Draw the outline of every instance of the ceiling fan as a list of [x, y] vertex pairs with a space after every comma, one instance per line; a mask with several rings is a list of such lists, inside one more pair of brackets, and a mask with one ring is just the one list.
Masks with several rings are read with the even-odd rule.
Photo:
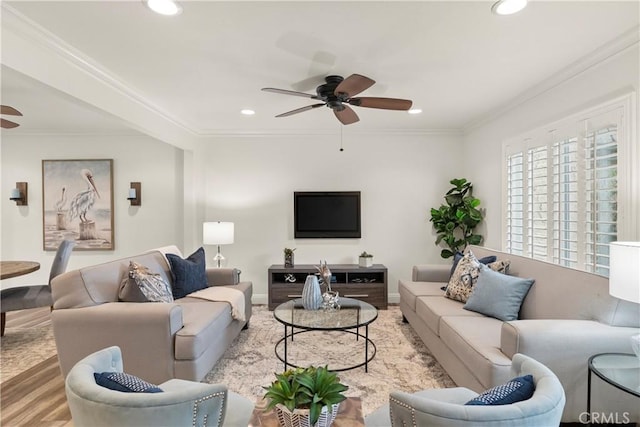
[[276, 88], [262, 88], [263, 91], [303, 97], [319, 100], [323, 102], [310, 105], [277, 115], [276, 117], [284, 117], [325, 106], [332, 109], [336, 117], [342, 124], [347, 125], [359, 121], [357, 114], [349, 105], [362, 107], [393, 110], [410, 110], [413, 101], [404, 99], [373, 97], [353, 97], [375, 84], [374, 80], [358, 74], [353, 74], [345, 79], [341, 76], [333, 75], [325, 77], [325, 83], [316, 88], [316, 95]]
[[[23, 116], [20, 112], [11, 106], [1, 105], [1, 115]], [[19, 126], [19, 124], [12, 121], [6, 120], [4, 118], [0, 118], [0, 127], [2, 128], [9, 129], [14, 128]]]

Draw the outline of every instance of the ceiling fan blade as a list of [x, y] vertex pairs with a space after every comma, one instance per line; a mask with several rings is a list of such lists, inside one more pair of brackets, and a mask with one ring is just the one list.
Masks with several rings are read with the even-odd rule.
[[301, 92], [294, 91], [274, 88], [262, 88], [261, 90], [263, 91], [282, 94], [289, 95], [297, 96], [314, 99], [321, 99], [316, 95], [308, 94]]
[[372, 86], [375, 82], [375, 81], [367, 77], [357, 74], [353, 74], [340, 82], [334, 91], [334, 94], [345, 93], [351, 96], [358, 94]]
[[2, 119], [0, 117], [0, 127], [5, 129], [9, 129], [14, 128], [19, 126], [20, 125], [16, 123], [8, 120]]
[[350, 104], [356, 106], [371, 108], [394, 110], [409, 110], [412, 105], [412, 101], [410, 100], [392, 98], [370, 97], [361, 97], [359, 98], [352, 98], [347, 101]]
[[348, 125], [359, 121], [359, 118], [353, 109], [346, 105], [343, 105], [344, 109], [340, 111], [333, 109], [335, 115], [338, 119], [343, 125]]
[[19, 111], [12, 107], [11, 106], [1, 105], [0, 107], [1, 111], [0, 110], [1, 114], [11, 115], [22, 116], [22, 112], [21, 114]]
[[313, 109], [326, 105], [323, 103], [318, 103], [320, 104], [315, 104], [303, 107], [287, 112], [280, 114], [274, 117], [285, 117], [289, 116]]

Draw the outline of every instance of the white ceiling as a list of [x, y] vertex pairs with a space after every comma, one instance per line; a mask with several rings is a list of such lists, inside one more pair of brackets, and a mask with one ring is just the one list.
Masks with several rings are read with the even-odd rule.
[[[419, 115], [354, 107], [362, 121], [348, 127], [352, 130], [407, 130], [464, 129], [505, 107], [586, 56], [624, 34], [639, 30], [639, 1], [531, 1], [524, 11], [514, 16], [496, 16], [490, 12], [491, 2], [426, 1], [344, 2], [269, 1], [247, 2], [196, 1], [182, 2], [183, 13], [174, 17], [157, 16], [138, 1], [4, 1], [7, 7], [84, 54], [101, 71], [123, 84], [127, 91], [192, 132], [201, 135], [230, 132], [290, 131], [339, 128], [339, 123], [328, 109], [321, 108], [285, 118], [273, 118], [278, 114], [316, 102], [304, 98], [261, 92], [261, 87], [275, 87], [312, 93], [326, 75], [359, 73], [378, 81], [361, 96], [410, 98], [424, 112]], [[46, 130], [77, 131], [130, 127], [117, 118], [123, 111], [103, 111], [32, 79], [8, 67], [2, 67], [2, 103], [14, 106], [25, 114], [15, 132]], [[250, 117], [239, 114], [244, 107], [257, 111]]]

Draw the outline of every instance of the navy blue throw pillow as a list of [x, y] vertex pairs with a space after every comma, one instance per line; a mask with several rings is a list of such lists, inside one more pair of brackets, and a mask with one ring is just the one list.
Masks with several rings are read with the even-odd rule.
[[102, 373], [94, 373], [94, 377], [97, 384], [101, 386], [112, 390], [124, 392], [149, 393], [158, 393], [164, 391], [155, 385], [129, 374], [120, 372], [104, 372]]
[[170, 264], [173, 282], [172, 287], [172, 291], [174, 299], [178, 299], [198, 290], [204, 289], [208, 286], [206, 275], [206, 262], [204, 249], [201, 247], [187, 258], [183, 260], [180, 256], [173, 254], [166, 254]]
[[485, 391], [473, 399], [464, 404], [466, 405], [504, 405], [526, 400], [532, 397], [535, 390], [535, 386], [532, 375], [524, 375], [526, 376], [517, 377], [504, 384], [495, 387]]

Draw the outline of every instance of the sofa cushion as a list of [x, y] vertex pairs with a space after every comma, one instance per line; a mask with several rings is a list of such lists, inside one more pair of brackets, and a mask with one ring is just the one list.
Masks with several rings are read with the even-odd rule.
[[[482, 265], [474, 255], [471, 250], [468, 250], [458, 264], [454, 273], [450, 279], [446, 288], [445, 295], [447, 297], [462, 302], [466, 302], [474, 287], [477, 282], [480, 272], [480, 266]], [[488, 267], [496, 271], [506, 273], [509, 265], [508, 259], [502, 261], [498, 261], [488, 264]]]
[[203, 354], [209, 345], [217, 340], [218, 336], [223, 333], [232, 321], [231, 308], [229, 304], [225, 302], [219, 302], [205, 301], [201, 299], [187, 297], [174, 301], [183, 308], [183, 328], [178, 331], [175, 336], [175, 356], [176, 360], [194, 360]]
[[94, 377], [97, 384], [111, 390], [124, 392], [147, 393], [159, 393], [163, 391], [159, 387], [133, 375], [121, 372], [104, 372], [100, 373], [94, 372]]
[[487, 267], [482, 265], [480, 269], [480, 274], [476, 284], [463, 309], [465, 309], [473, 311], [505, 321], [517, 320], [519, 311], [522, 303], [535, 279], [524, 279], [511, 276], [496, 272]]
[[171, 267], [171, 272], [173, 280], [172, 288], [174, 298], [179, 299], [193, 292], [203, 289], [207, 287], [205, 250], [201, 247], [188, 257], [184, 259], [177, 255], [168, 253], [166, 255]]
[[529, 399], [533, 396], [535, 389], [534, 379], [532, 375], [525, 375], [513, 379], [504, 384], [497, 386], [485, 391], [476, 397], [465, 403], [465, 405], [479, 405], [483, 406], [492, 405], [504, 405], [511, 404]]
[[412, 311], [416, 311], [416, 297], [421, 296], [442, 296], [442, 292], [440, 288], [443, 284], [439, 282], [417, 282], [402, 280], [398, 281], [398, 289], [400, 296], [400, 300], [409, 307]]
[[512, 376], [510, 371], [511, 361], [500, 349], [501, 330], [503, 322], [493, 318], [482, 316], [477, 317], [453, 316], [442, 316], [440, 323], [440, 337], [442, 341], [460, 360], [474, 376], [484, 389], [507, 382]]
[[482, 315], [474, 312], [463, 309], [463, 303], [446, 298], [441, 294], [437, 296], [422, 296], [416, 298], [416, 313], [426, 324], [433, 333], [439, 336], [440, 326], [440, 321], [443, 316], [457, 316], [482, 317]]

